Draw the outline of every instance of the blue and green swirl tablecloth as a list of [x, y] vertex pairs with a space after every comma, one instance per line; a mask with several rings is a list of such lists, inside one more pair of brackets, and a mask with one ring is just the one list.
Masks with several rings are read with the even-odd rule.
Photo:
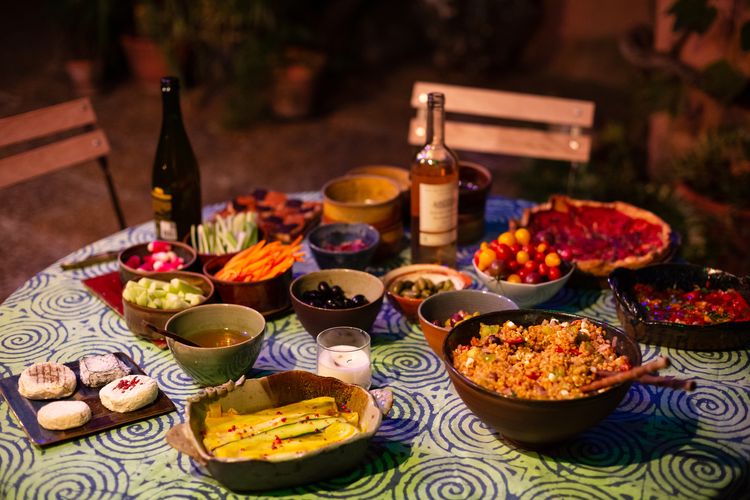
[[[645, 361], [666, 354], [673, 362], [666, 374], [697, 379], [698, 389], [691, 393], [634, 384], [617, 409], [604, 422], [569, 443], [540, 453], [514, 449], [470, 412], [456, 394], [439, 359], [426, 344], [418, 325], [407, 322], [386, 302], [373, 327], [373, 387], [391, 387], [395, 405], [372, 442], [366, 460], [345, 476], [293, 489], [262, 493], [257, 497], [320, 498], [588, 498], [741, 498], [750, 494], [750, 351], [694, 352], [641, 345]], [[83, 355], [121, 351], [127, 353], [153, 378], [175, 403], [179, 411], [40, 450], [29, 442], [4, 399], [0, 399], [0, 499], [83, 498], [231, 498], [244, 496], [227, 491], [202, 468], [167, 445], [163, 437], [168, 429], [182, 421], [185, 398], [199, 390], [173, 361], [170, 353], [132, 336], [123, 319], [84, 289], [81, 280], [115, 270], [115, 262], [64, 273], [56, 264], [35, 275], [0, 306], [0, 379], [18, 373], [32, 363], [48, 360], [63, 363], [77, 360]], [[293, 313], [269, 323], [267, 340], [251, 376], [292, 369], [315, 370], [315, 344]], [[579, 313], [617, 324], [613, 297], [609, 291], [565, 289], [543, 307]], [[128, 229], [85, 247], [62, 260], [72, 260], [154, 239], [151, 223]], [[492, 196], [487, 205], [488, 235], [497, 234], [529, 203]], [[475, 246], [460, 250], [460, 264], [468, 270]], [[314, 260], [295, 265], [295, 275], [315, 269]], [[407, 251], [389, 265], [399, 265], [409, 257]], [[318, 193], [303, 193], [302, 197], [315, 198]]]

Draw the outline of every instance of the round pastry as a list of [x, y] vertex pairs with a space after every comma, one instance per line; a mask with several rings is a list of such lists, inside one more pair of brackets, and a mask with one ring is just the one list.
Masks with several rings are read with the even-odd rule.
[[65, 430], [81, 426], [90, 420], [92, 415], [90, 407], [84, 401], [56, 401], [45, 405], [37, 412], [37, 420], [40, 426], [46, 429], [53, 430]]
[[75, 390], [77, 383], [75, 374], [71, 369], [64, 365], [52, 362], [44, 362], [35, 364], [23, 370], [18, 380], [18, 389], [20, 394], [29, 399], [40, 400], [61, 398], [71, 395]]
[[136, 410], [149, 404], [155, 400], [158, 394], [158, 387], [155, 381], [150, 377], [143, 375], [129, 375], [113, 381], [103, 387], [99, 392], [99, 396], [102, 403], [106, 408], [112, 411], [123, 413]]

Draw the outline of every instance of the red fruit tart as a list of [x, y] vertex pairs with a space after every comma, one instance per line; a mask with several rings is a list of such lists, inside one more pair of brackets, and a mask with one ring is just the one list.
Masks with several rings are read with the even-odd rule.
[[293, 241], [298, 235], [303, 234], [319, 222], [322, 212], [322, 203], [315, 201], [306, 201], [288, 197], [286, 193], [264, 189], [255, 189], [251, 194], [235, 197], [220, 214], [224, 216], [237, 212], [252, 211], [258, 213], [258, 225], [268, 239], [281, 241], [287, 243]]
[[670, 226], [659, 217], [648, 211], [623, 202], [601, 202], [574, 199], [556, 194], [548, 202], [524, 211], [520, 225], [527, 228], [542, 241], [552, 245], [570, 260], [574, 261], [580, 271], [598, 277], [606, 276], [617, 267], [635, 269], [663, 260], [670, 251]]

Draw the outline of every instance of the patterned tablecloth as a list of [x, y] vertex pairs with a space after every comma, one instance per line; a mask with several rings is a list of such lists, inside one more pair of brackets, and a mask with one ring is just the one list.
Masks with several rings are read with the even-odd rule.
[[[366, 460], [344, 477], [274, 493], [266, 496], [302, 498], [548, 498], [552, 496], [590, 498], [665, 498], [748, 497], [750, 489], [750, 351], [699, 353], [641, 345], [645, 362], [663, 353], [672, 359], [672, 367], [664, 373], [697, 379], [698, 390], [688, 393], [635, 384], [613, 414], [595, 428], [566, 444], [543, 452], [527, 452], [511, 447], [472, 414], [453, 390], [443, 365], [426, 344], [418, 325], [408, 323], [385, 302], [372, 331], [373, 387], [391, 387], [395, 405], [372, 442]], [[84, 289], [80, 280], [117, 269], [114, 262], [63, 273], [56, 264], [35, 275], [0, 306], [0, 378], [20, 373], [30, 363], [48, 360], [63, 363], [78, 360], [82, 355], [121, 351], [127, 353], [153, 378], [175, 403], [179, 411], [41, 450], [29, 442], [4, 399], [0, 399], [0, 498], [94, 498], [234, 497], [202, 469], [166, 444], [163, 436], [170, 427], [182, 421], [185, 398], [199, 390], [173, 361], [170, 353], [133, 337], [123, 319]], [[315, 343], [292, 313], [268, 324], [268, 336], [253, 375], [296, 369], [315, 371]], [[607, 291], [565, 289], [544, 306], [617, 323], [612, 294]], [[117, 233], [61, 259], [70, 260], [152, 239], [154, 235], [151, 223]], [[488, 203], [488, 234], [499, 234], [510, 216], [517, 216], [528, 203], [493, 197]], [[460, 264], [468, 269], [475, 246], [460, 250]], [[295, 267], [296, 275], [316, 268], [313, 260]]]

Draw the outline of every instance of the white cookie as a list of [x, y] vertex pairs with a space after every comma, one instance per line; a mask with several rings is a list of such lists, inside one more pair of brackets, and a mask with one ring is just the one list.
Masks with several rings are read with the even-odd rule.
[[65, 430], [81, 426], [90, 420], [92, 415], [90, 407], [84, 401], [56, 401], [41, 407], [37, 414], [37, 421], [43, 428], [51, 430]]
[[110, 382], [100, 390], [99, 395], [102, 404], [109, 410], [122, 413], [136, 410], [149, 404], [155, 400], [158, 394], [158, 387], [155, 381], [150, 377], [143, 375], [129, 375]]
[[71, 369], [64, 365], [51, 362], [44, 362], [35, 364], [23, 370], [18, 380], [18, 389], [20, 394], [29, 399], [40, 400], [61, 398], [71, 395], [75, 390], [77, 383], [75, 374]]

